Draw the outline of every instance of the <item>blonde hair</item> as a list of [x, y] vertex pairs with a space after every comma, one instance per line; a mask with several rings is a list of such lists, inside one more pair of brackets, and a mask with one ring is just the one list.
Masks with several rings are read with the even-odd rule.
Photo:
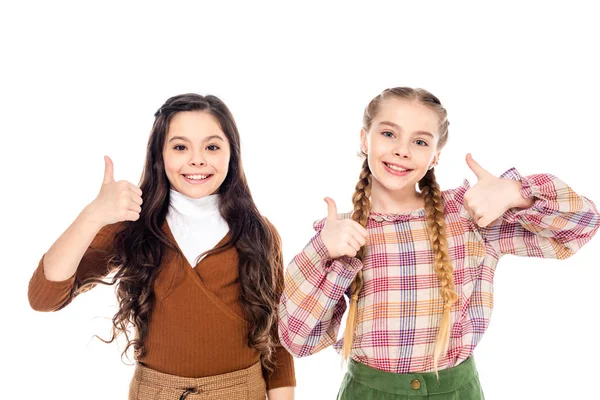
[[[441, 321], [434, 348], [434, 370], [438, 370], [438, 363], [440, 356], [446, 352], [449, 346], [451, 325], [451, 308], [458, 298], [454, 288], [453, 269], [448, 253], [448, 248], [445, 232], [444, 208], [441, 192], [432, 167], [419, 182], [418, 185], [424, 197], [428, 233], [434, 253], [434, 267], [440, 282], [440, 294], [444, 303]], [[382, 101], [391, 97], [419, 102], [435, 111], [440, 119], [438, 149], [442, 148], [447, 142], [449, 124], [446, 111], [437, 97], [425, 90], [401, 87], [384, 90], [381, 94], [375, 97], [366, 107], [363, 118], [363, 127], [368, 131]], [[371, 207], [370, 197], [371, 191], [371, 173], [368, 163], [367, 154], [363, 153], [365, 157], [359, 179], [353, 195], [354, 210], [352, 216], [353, 220], [366, 227]], [[341, 357], [345, 360], [349, 357], [352, 347], [356, 325], [358, 296], [363, 286], [363, 276], [360, 269], [350, 286], [350, 303]], [[365, 248], [363, 245], [356, 256], [359, 260], [364, 261]]]

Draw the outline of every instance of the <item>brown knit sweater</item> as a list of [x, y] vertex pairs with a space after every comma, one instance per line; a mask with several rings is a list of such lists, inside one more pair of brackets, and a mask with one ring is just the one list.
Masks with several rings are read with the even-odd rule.
[[[139, 362], [148, 367], [164, 373], [186, 377], [203, 377], [226, 373], [246, 368], [259, 361], [259, 353], [247, 345], [248, 323], [243, 317], [238, 270], [238, 254], [234, 246], [222, 252], [204, 257], [195, 267], [191, 266], [181, 251], [165, 250], [162, 266], [155, 283], [156, 302], [150, 320], [148, 333], [145, 343], [147, 354]], [[113, 254], [113, 241], [115, 233], [123, 227], [122, 222], [103, 227], [86, 251], [73, 277], [61, 282], [48, 281], [44, 275], [42, 258], [29, 283], [28, 297], [32, 308], [39, 311], [55, 311], [65, 306], [68, 302], [76, 280], [80, 282], [89, 276], [104, 277], [109, 273], [108, 261]], [[277, 366], [271, 375], [264, 371], [268, 389], [295, 385], [293, 358], [283, 347], [279, 346], [275, 357]], [[162, 229], [171, 239], [175, 241], [166, 221]], [[229, 237], [228, 233], [217, 246], [223, 243]]]

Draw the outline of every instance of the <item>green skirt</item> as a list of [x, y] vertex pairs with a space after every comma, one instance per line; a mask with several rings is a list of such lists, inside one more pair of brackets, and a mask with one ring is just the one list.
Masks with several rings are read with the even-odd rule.
[[424, 400], [428, 399], [443, 400], [481, 400], [485, 398], [481, 388], [474, 360], [471, 357], [458, 365], [451, 368], [439, 371], [439, 381], [434, 372], [401, 374], [383, 371], [369, 367], [350, 359], [347, 372], [343, 380], [337, 399], [342, 400]]

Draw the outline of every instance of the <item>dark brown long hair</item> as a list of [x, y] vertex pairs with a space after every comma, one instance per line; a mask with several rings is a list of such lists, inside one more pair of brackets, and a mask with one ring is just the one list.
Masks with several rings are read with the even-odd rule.
[[[219, 98], [211, 95], [184, 94], [169, 98], [155, 114], [155, 119], [148, 142], [145, 164], [140, 183], [143, 202], [142, 210], [138, 221], [125, 223], [124, 229], [117, 233], [114, 240], [115, 254], [111, 261], [115, 269], [115, 274], [109, 282], [93, 278], [85, 281], [75, 290], [84, 291], [91, 285], [98, 283], [112, 285], [117, 284], [116, 289], [119, 309], [112, 320], [113, 328], [109, 343], [122, 333], [128, 341], [123, 356], [132, 345], [137, 359], [147, 354], [144, 344], [155, 301], [154, 285], [166, 247], [176, 250], [176, 245], [161, 229], [168, 213], [170, 184], [164, 169], [163, 150], [170, 121], [176, 113], [187, 111], [206, 111], [216, 118], [229, 141], [231, 149], [228, 174], [219, 189], [219, 210], [230, 229], [230, 239], [222, 245], [205, 253], [207, 255], [219, 252], [231, 246], [235, 247], [239, 254], [239, 276], [244, 314], [248, 323], [248, 346], [260, 352], [262, 365], [270, 371], [274, 365], [273, 355], [277, 339], [277, 306], [283, 283], [283, 279], [280, 267], [283, 263], [279, 238], [275, 230], [260, 214], [252, 198], [242, 166], [239, 133], [231, 112]], [[132, 340], [127, 328], [133, 325], [138, 333]]]

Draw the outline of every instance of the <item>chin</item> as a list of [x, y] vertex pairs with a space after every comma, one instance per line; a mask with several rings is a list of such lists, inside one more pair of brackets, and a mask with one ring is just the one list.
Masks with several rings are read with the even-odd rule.
[[209, 192], [205, 191], [187, 191], [189, 192], [185, 193], [188, 197], [195, 199], [203, 198], [212, 194], [212, 191]]
[[186, 187], [185, 183], [181, 185], [178, 185], [180, 186], [174, 188], [176, 191], [190, 198], [196, 199], [204, 197], [210, 194], [210, 192], [207, 192], [206, 188], [199, 189], [195, 190], [192, 188]]
[[389, 184], [384, 183], [380, 185], [388, 191], [394, 192], [396, 191], [400, 191], [406, 188], [407, 186], [408, 185]]
[[398, 184], [397, 182], [389, 184], [390, 183], [384, 183], [382, 186], [386, 188], [389, 191], [394, 191], [392, 192], [400, 191], [404, 191], [408, 190], [409, 187], [411, 191], [416, 190], [417, 185], [419, 181], [411, 181], [409, 182], [405, 182], [401, 184]]

